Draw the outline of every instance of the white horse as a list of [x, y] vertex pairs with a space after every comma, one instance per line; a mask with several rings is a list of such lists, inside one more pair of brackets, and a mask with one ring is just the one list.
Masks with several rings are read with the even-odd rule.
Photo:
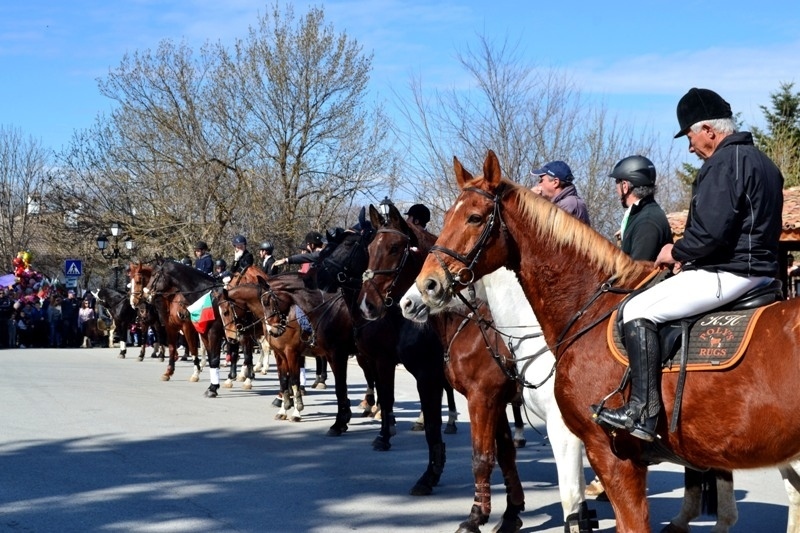
[[[570, 526], [586, 525], [589, 513], [585, 501], [585, 482], [583, 470], [583, 444], [565, 425], [555, 400], [553, 375], [555, 358], [547, 348], [538, 323], [514, 273], [503, 268], [485, 277], [476, 286], [479, 297], [487, 302], [492, 313], [495, 326], [508, 341], [516, 358], [521, 360], [517, 369], [526, 381], [539, 387], [524, 387], [523, 398], [525, 406], [545, 422], [556, 463], [560, 496], [565, 522]], [[412, 285], [401, 301], [400, 306], [406, 318], [422, 321], [427, 317], [427, 307], [423, 304], [416, 286]], [[582, 527], [578, 532], [591, 531], [591, 528]]]
[[[556, 463], [561, 503], [567, 525], [573, 520], [583, 519], [581, 508], [586, 513], [585, 496], [585, 481], [583, 473], [583, 444], [564, 424], [554, 396], [554, 365], [555, 359], [546, 347], [539, 325], [514, 273], [504, 268], [483, 277], [476, 285], [477, 295], [488, 303], [497, 328], [510, 343], [515, 357], [521, 361], [518, 368], [527, 382], [539, 386], [535, 388], [525, 387], [523, 393], [524, 406], [545, 422]], [[727, 533], [738, 519], [732, 479], [728, 480], [718, 477], [716, 481], [718, 496], [718, 519], [711, 533]], [[693, 487], [685, 492], [681, 510], [663, 529], [661, 533], [689, 533], [689, 522], [701, 514], [701, 492], [699, 487]], [[401, 308], [407, 319], [424, 319], [429, 309], [423, 304], [416, 286], [412, 286], [401, 301]], [[582, 532], [589, 529], [578, 529]], [[535, 354], [540, 354], [530, 359]]]

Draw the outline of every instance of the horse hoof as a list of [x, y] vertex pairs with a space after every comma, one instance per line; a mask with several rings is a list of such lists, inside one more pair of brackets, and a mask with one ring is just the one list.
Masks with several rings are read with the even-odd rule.
[[166, 374], [165, 374], [161, 376], [161, 380], [164, 381], [170, 381], [171, 377], [170, 375]]
[[237, 382], [244, 382], [246, 378], [244, 375], [238, 375], [236, 379]]
[[457, 529], [456, 533], [480, 533], [480, 527], [475, 524], [471, 522], [466, 521], [459, 524], [459, 529]]
[[326, 436], [334, 437], [338, 437], [343, 435], [347, 430], [348, 426], [344, 425], [346, 426], [340, 427], [333, 426], [327, 431]]
[[281, 413], [277, 414], [276, 414], [274, 418], [276, 420], [286, 420], [287, 418], [288, 417], [284, 414], [279, 414]]
[[262, 370], [263, 367], [262, 366], [259, 362], [258, 364], [256, 364], [254, 368], [254, 372], [258, 372]]
[[266, 367], [260, 372], [262, 376], [263, 375], [267, 375], [268, 372], [267, 371]]
[[210, 389], [205, 391], [204, 396], [207, 398], [215, 398], [219, 395], [218, 394], [215, 390], [210, 390]]
[[391, 449], [391, 443], [387, 440], [379, 436], [374, 439], [372, 445], [374, 451], [387, 451]]
[[433, 490], [431, 486], [424, 484], [418, 482], [408, 493], [412, 496], [427, 496], [432, 494]]
[[222, 387], [227, 388], [232, 388], [233, 384], [233, 382], [229, 379], [222, 384]]
[[244, 390], [251, 390], [252, 388], [252, 384], [251, 380], [247, 379], [249, 380], [244, 381], [241, 388]]
[[526, 446], [527, 440], [523, 438], [521, 439], [514, 439], [513, 442], [515, 448], [523, 448]]
[[184, 355], [180, 359], [180, 361], [188, 361], [188, 357]]
[[424, 431], [425, 427], [424, 428], [424, 423], [419, 423], [421, 422], [415, 421], [411, 427], [411, 431]]
[[120, 353], [118, 356], [119, 359], [125, 359], [125, 354]]
[[457, 427], [455, 423], [447, 423], [443, 432], [446, 434], [456, 434], [457, 432]]
[[301, 417], [297, 416], [292, 416], [289, 420], [292, 422], [299, 422], [301, 421]]
[[193, 375], [189, 378], [189, 382], [197, 382], [199, 381], [199, 377], [195, 375]]
[[504, 518], [493, 529], [493, 533], [516, 533], [520, 531], [522, 526], [522, 521], [518, 516], [514, 519], [510, 519]]
[[139, 356], [138, 359], [139, 362], [141, 362], [145, 359], [144, 358], [143, 356]]

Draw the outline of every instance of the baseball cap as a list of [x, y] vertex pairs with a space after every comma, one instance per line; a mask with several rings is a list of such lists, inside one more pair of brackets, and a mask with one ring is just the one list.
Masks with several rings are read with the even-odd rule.
[[563, 161], [553, 161], [546, 164], [542, 167], [531, 172], [532, 175], [537, 176], [548, 175], [565, 182], [572, 182], [573, 178], [572, 172], [569, 166]]

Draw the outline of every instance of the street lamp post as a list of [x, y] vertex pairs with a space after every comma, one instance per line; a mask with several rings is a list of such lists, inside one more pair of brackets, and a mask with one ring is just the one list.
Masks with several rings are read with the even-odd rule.
[[127, 253], [121, 253], [119, 245], [119, 239], [122, 230], [121, 225], [117, 222], [113, 222], [110, 228], [110, 232], [113, 239], [113, 244], [110, 251], [106, 251], [110, 242], [105, 234], [100, 234], [97, 238], [97, 246], [102, 256], [106, 259], [114, 262], [114, 286], [115, 290], [119, 290], [119, 273], [122, 269], [120, 262], [121, 259], [126, 259], [130, 258], [135, 244], [133, 239], [129, 236], [123, 240]]
[[388, 217], [390, 210], [390, 206], [394, 205], [392, 201], [386, 195], [383, 200], [379, 204], [379, 209], [381, 213], [384, 217]]

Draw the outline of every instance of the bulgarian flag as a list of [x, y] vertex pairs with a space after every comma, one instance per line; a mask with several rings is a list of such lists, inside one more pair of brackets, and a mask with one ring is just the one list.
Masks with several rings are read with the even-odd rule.
[[211, 290], [188, 307], [190, 314], [191, 320], [196, 330], [201, 334], [205, 334], [211, 322], [215, 321], [211, 292]]

